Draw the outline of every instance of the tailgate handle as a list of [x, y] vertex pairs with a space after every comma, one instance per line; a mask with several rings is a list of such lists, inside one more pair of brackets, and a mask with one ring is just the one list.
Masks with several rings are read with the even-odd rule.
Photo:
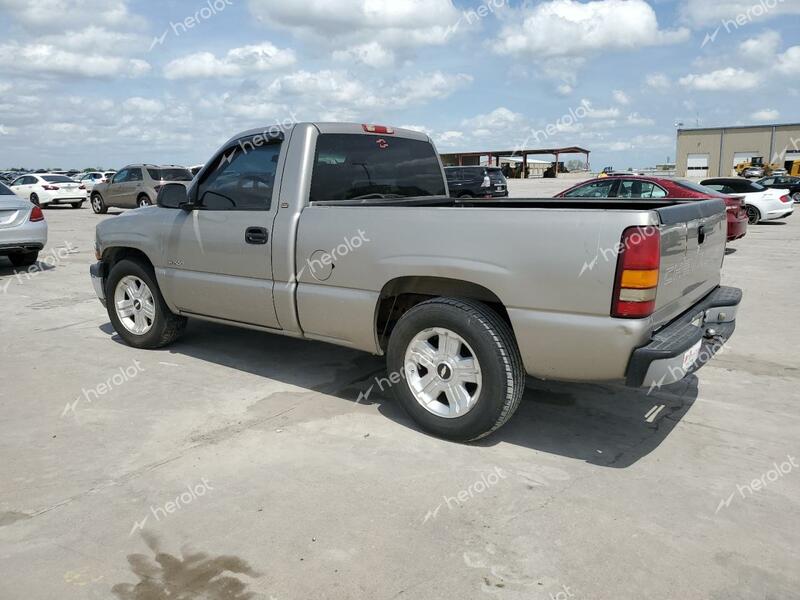
[[698, 228], [698, 242], [699, 244], [703, 244], [705, 240], [706, 236], [706, 232], [705, 225], [700, 225]]

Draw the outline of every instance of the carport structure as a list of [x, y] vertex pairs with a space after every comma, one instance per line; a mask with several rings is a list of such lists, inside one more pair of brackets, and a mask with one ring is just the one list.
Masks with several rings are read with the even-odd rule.
[[441, 154], [442, 161], [445, 166], [470, 166], [479, 165], [482, 157], [487, 156], [489, 165], [500, 166], [500, 158], [522, 157], [523, 177], [527, 179], [529, 174], [528, 156], [550, 155], [555, 157], [556, 171], [557, 176], [561, 154], [585, 154], [587, 169], [589, 168], [589, 159], [590, 151], [580, 147], [572, 146], [570, 147], [489, 151], [477, 151]]

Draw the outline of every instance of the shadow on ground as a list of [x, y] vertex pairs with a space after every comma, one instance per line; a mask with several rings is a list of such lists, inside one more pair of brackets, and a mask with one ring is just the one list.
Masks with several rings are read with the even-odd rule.
[[[616, 468], [628, 467], [653, 450], [663, 441], [696, 400], [698, 380], [693, 375], [676, 384], [652, 391], [627, 388], [621, 385], [580, 384], [551, 382], [529, 379], [523, 402], [512, 420], [493, 435], [475, 444], [489, 447], [502, 442], [585, 461], [591, 464]], [[336, 346], [203, 322], [190, 320], [186, 333], [178, 342], [160, 351], [213, 363], [307, 389], [310, 394], [325, 394], [364, 404], [376, 404], [383, 415], [404, 426], [417, 429], [416, 425], [394, 401], [383, 358]], [[100, 328], [119, 343], [123, 343], [109, 322]], [[287, 396], [287, 403], [296, 399], [295, 395]]]

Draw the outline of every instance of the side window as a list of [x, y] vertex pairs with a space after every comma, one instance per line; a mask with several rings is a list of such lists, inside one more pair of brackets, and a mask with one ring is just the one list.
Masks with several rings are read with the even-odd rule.
[[123, 169], [113, 176], [113, 182], [114, 184], [127, 182], [128, 178], [128, 169]]
[[616, 182], [614, 179], [602, 179], [604, 180], [591, 183], [577, 188], [564, 195], [567, 197], [594, 198], [605, 198], [609, 197], [611, 191]]
[[207, 175], [199, 185], [198, 192], [199, 204], [207, 210], [270, 210], [271, 206], [278, 160], [281, 147], [280, 141], [264, 145], [242, 144], [223, 153], [215, 169], [207, 171]]
[[653, 183], [639, 180], [625, 180], [621, 182], [617, 196], [621, 198], [663, 198], [667, 196], [667, 192]]
[[39, 182], [37, 178], [33, 176], [29, 176], [25, 178], [25, 185], [35, 185]]
[[128, 173], [127, 181], [143, 181], [143, 174], [141, 168], [131, 168]]
[[765, 179], [760, 181], [761, 184], [767, 186], [775, 184], [776, 182], [780, 182], [780, 178], [767, 178]]
[[24, 185], [25, 177], [19, 177], [21, 178], [17, 178], [11, 185], [11, 186], [15, 186]]

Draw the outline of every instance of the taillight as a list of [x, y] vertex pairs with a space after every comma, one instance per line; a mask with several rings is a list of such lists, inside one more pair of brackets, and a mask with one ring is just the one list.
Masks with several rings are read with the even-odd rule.
[[44, 220], [44, 215], [42, 209], [38, 206], [34, 206], [31, 212], [29, 220], [31, 222], [39, 222]]
[[647, 227], [629, 227], [623, 233], [619, 248], [619, 252], [611, 312], [611, 316], [619, 318], [642, 318], [650, 316], [655, 310], [656, 295], [658, 284], [661, 255], [660, 240], [660, 231], [655, 226]]
[[790, 196], [788, 195], [784, 195], [780, 197], [781, 202], [785, 203], [789, 203], [791, 200]]
[[82, 183], [79, 187], [79, 189], [84, 190], [86, 190], [86, 186], [83, 184]]
[[482, 184], [481, 185], [482, 188], [487, 188], [491, 187], [491, 181], [488, 175], [486, 175], [483, 180]]
[[45, 185], [43, 187], [44, 190], [51, 191], [55, 191], [59, 190], [59, 186]]
[[368, 133], [372, 133], [381, 134], [391, 135], [395, 133], [394, 129], [386, 126], [378, 125], [363, 124], [362, 126], [364, 131]]

